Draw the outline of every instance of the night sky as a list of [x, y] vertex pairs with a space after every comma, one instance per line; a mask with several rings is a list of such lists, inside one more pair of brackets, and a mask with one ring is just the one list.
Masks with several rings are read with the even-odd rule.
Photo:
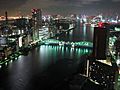
[[17, 15], [21, 13], [24, 15], [30, 14], [31, 9], [34, 8], [41, 8], [43, 12], [43, 14], [54, 14], [52, 15], [57, 14], [65, 15], [72, 14], [80, 14], [95, 15], [101, 13], [108, 15], [119, 14], [120, 16], [120, 0], [0, 0], [0, 15], [4, 15], [4, 12], [7, 11], [8, 11], [9, 16], [10, 15]]

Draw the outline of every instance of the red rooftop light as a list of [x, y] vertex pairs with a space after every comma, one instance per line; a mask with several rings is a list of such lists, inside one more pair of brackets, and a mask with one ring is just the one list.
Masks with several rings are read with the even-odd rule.
[[98, 25], [98, 27], [103, 27], [103, 23], [101, 22], [99, 22]]

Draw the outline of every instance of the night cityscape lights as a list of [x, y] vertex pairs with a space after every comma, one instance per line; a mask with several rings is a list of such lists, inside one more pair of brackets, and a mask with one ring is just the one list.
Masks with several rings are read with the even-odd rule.
[[37, 0], [33, 2], [32, 0], [14, 0], [11, 2], [8, 0], [0, 0], [0, 62], [0, 90], [90, 90], [120, 90], [120, 11], [118, 7], [120, 6], [120, 0], [58, 0]]

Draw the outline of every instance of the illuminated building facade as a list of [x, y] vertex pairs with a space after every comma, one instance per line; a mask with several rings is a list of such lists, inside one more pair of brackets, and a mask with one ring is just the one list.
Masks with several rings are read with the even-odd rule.
[[42, 10], [40, 9], [32, 9], [32, 14], [33, 26], [34, 30], [33, 31], [33, 40], [39, 39], [39, 30], [42, 26]]

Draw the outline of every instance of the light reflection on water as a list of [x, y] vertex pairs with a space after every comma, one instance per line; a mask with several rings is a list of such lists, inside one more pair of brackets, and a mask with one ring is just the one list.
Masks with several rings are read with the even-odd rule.
[[[69, 73], [71, 69], [71, 73], [72, 71], [72, 66], [71, 66], [70, 70], [66, 69], [67, 65], [66, 65], [67, 63], [58, 64], [59, 61], [62, 60], [67, 59], [65, 60], [70, 59], [74, 61], [76, 61], [80, 60], [81, 55], [86, 54], [88, 54], [92, 52], [93, 51], [89, 49], [85, 49], [77, 48], [79, 49], [66, 47], [60, 46], [55, 46], [43, 45], [35, 49], [31, 50], [28, 56], [20, 56], [17, 61], [12, 62], [8, 65], [8, 69], [3, 70], [2, 73], [0, 71], [1, 77], [0, 75], [1, 81], [4, 84], [0, 84], [0, 90], [2, 86], [3, 87], [7, 87], [7, 89], [5, 90], [26, 90], [25, 87], [31, 82], [31, 78], [37, 78], [34, 76], [38, 75], [39, 76], [43, 71], [47, 70], [50, 65], [53, 66], [57, 63], [58, 66], [54, 66], [56, 67], [52, 70], [54, 70], [54, 72], [59, 71], [64, 72], [64, 68], [66, 73], [68, 71]], [[64, 36], [59, 37], [60, 40], [71, 41], [75, 42], [83, 40], [93, 41], [90, 39], [92, 39], [91, 33], [92, 32], [87, 30], [83, 31], [83, 28], [85, 29], [89, 29], [87, 28], [85, 28], [86, 26], [85, 27], [78, 27], [76, 30], [72, 31]], [[62, 75], [64, 73], [59, 73]], [[56, 68], [58, 68], [59, 66], [59, 69], [55, 69]], [[71, 65], [73, 64], [69, 64]], [[51, 71], [50, 73], [52, 73]], [[74, 69], [73, 70], [74, 72]], [[10, 87], [12, 88], [9, 88]]]
[[83, 34], [85, 40], [86, 34], [86, 25], [84, 23], [83, 28]]
[[89, 53], [91, 53], [91, 49], [86, 49], [76, 48], [72, 48], [61, 46], [53, 46], [43, 45], [40, 47], [40, 51], [39, 54], [40, 52], [39, 56], [40, 54], [40, 59], [44, 59], [42, 58], [46, 59], [50, 58], [48, 59], [52, 58], [53, 59], [66, 58], [79, 59], [81, 55]]

